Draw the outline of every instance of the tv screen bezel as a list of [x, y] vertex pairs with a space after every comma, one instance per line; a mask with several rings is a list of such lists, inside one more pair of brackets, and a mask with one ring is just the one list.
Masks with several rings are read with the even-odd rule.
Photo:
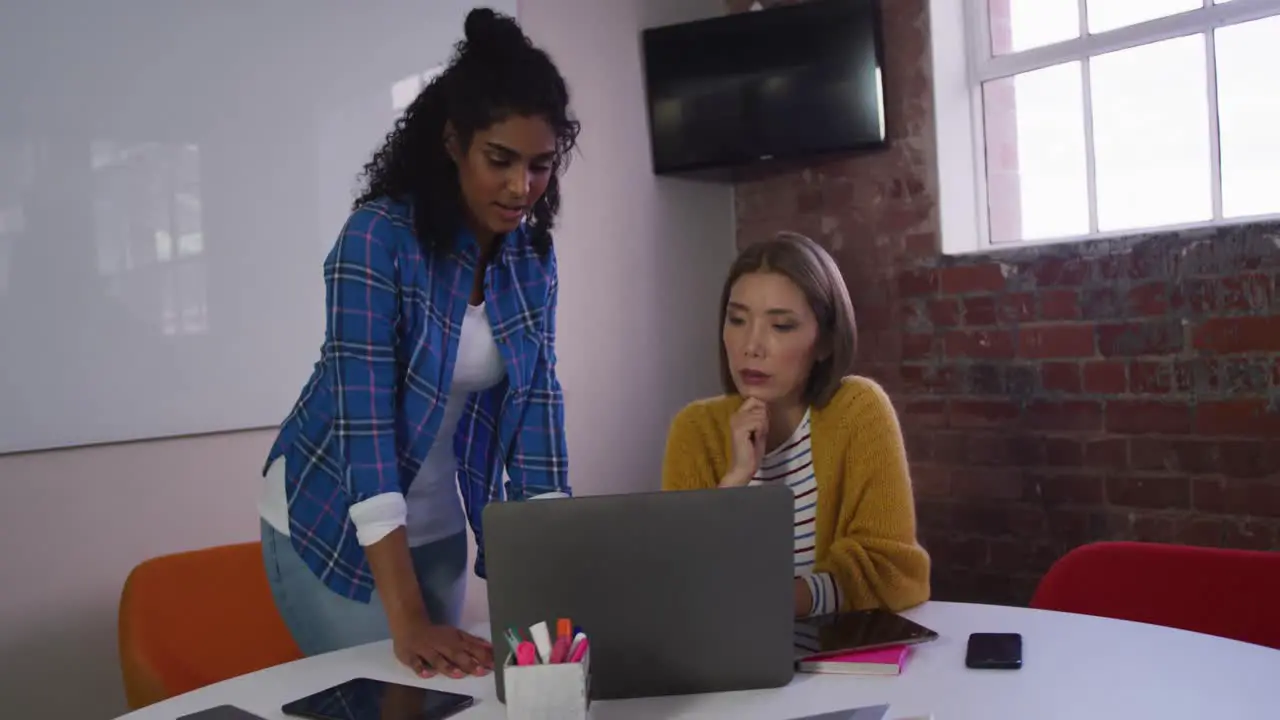
[[[860, 154], [885, 150], [889, 147], [892, 134], [886, 100], [886, 81], [888, 73], [886, 68], [882, 2], [878, 0], [810, 0], [806, 2], [778, 6], [758, 11], [751, 11], [644, 29], [641, 34], [641, 64], [645, 95], [645, 111], [650, 150], [650, 164], [655, 175], [690, 175], [706, 171], [733, 170], [768, 163], [784, 163], [823, 157]], [[770, 148], [762, 148], [759, 154], [750, 156], [700, 155], [698, 160], [685, 163], [661, 165], [653, 128], [655, 106], [652, 87], [648, 75], [650, 56], [651, 37], [656, 33], [667, 32], [676, 27], [686, 32], [695, 31], [699, 26], [716, 25], [716, 31], [724, 31], [727, 25], [732, 30], [732, 23], [743, 21], [742, 15], [761, 13], [767, 14], [814, 10], [803, 6], [837, 5], [854, 2], [865, 5], [867, 13], [871, 16], [871, 33], [876, 62], [879, 69], [877, 96], [880, 106], [876, 109], [884, 119], [884, 136], [880, 139], [834, 144], [820, 149], [795, 152], [770, 152]], [[751, 18], [754, 23], [761, 18]]]

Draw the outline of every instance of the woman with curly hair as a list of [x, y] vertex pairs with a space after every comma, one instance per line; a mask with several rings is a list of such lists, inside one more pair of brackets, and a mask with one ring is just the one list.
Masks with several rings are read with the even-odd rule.
[[365, 168], [366, 184], [325, 263], [327, 325], [320, 358], [268, 456], [260, 506], [264, 561], [275, 601], [300, 649], [309, 656], [391, 637], [397, 658], [423, 676], [483, 674], [493, 667], [492, 647], [457, 627], [464, 598], [468, 521], [480, 545], [475, 571], [484, 577], [482, 511], [487, 502], [569, 494], [562, 391], [555, 373], [555, 317], [558, 281], [551, 231], [560, 202], [558, 177], [574, 147], [580, 126], [570, 115], [567, 84], [547, 54], [533, 46], [513, 19], [486, 9], [472, 10], [449, 65], [413, 101]]

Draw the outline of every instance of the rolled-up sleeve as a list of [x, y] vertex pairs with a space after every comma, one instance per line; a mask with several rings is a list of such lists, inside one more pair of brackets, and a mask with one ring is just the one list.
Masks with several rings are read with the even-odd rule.
[[[396, 393], [396, 324], [398, 312], [398, 274], [389, 221], [376, 210], [365, 208], [353, 212], [325, 263], [327, 325], [325, 350], [333, 368], [332, 379], [335, 413], [332, 424], [344, 465], [343, 487], [352, 506], [386, 494], [399, 495], [399, 506], [404, 506], [399, 477], [395, 431]], [[376, 514], [385, 522], [386, 506], [397, 504], [393, 498], [381, 498], [374, 503], [385, 511]]]
[[544, 310], [541, 349], [523, 413], [521, 425], [515, 437], [507, 465], [507, 473], [511, 481], [507, 489], [507, 498], [519, 500], [548, 493], [571, 494], [568, 478], [568, 464], [563, 391], [556, 373], [555, 337], [558, 294], [558, 274], [555, 259], [551, 254], [548, 264], [548, 294]]
[[852, 394], [847, 407], [827, 410], [846, 412], [845, 422], [860, 429], [856, 451], [848, 453], [837, 529], [826, 558], [815, 565], [815, 573], [829, 573], [836, 580], [841, 610], [883, 608], [896, 612], [924, 603], [930, 596], [930, 557], [917, 541], [914, 501], [904, 442], [893, 404], [882, 388], [868, 380], [860, 379], [860, 391]]

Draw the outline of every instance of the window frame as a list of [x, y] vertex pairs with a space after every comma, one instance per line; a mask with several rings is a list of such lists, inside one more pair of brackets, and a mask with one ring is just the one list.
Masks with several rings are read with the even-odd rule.
[[[1082, 35], [1073, 39], [997, 55], [992, 50], [988, 0], [929, 0], [929, 6], [941, 236], [941, 249], [944, 254], [958, 254], [1201, 228], [1229, 226], [1280, 219], [1280, 213], [1226, 218], [1222, 216], [1222, 187], [1216, 63], [1215, 29], [1280, 15], [1280, 0], [1233, 0], [1217, 3], [1205, 0], [1199, 8], [1094, 34], [1087, 32], [1087, 0], [1077, 0]], [[1090, 71], [1091, 57], [1193, 34], [1203, 36], [1206, 48], [1212, 215], [1211, 220], [1102, 232], [1098, 231], [1097, 200]], [[1082, 235], [994, 242], [991, 235], [983, 94], [983, 83], [1077, 60], [1081, 63], [1087, 186], [1090, 231]]]

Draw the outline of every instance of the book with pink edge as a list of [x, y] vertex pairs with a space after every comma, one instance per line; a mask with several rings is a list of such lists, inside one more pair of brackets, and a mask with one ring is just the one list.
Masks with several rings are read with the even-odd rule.
[[820, 658], [801, 658], [797, 664], [798, 671], [808, 673], [833, 674], [874, 675], [887, 676], [901, 674], [911, 649], [909, 645], [903, 645], [834, 655], [827, 655]]

